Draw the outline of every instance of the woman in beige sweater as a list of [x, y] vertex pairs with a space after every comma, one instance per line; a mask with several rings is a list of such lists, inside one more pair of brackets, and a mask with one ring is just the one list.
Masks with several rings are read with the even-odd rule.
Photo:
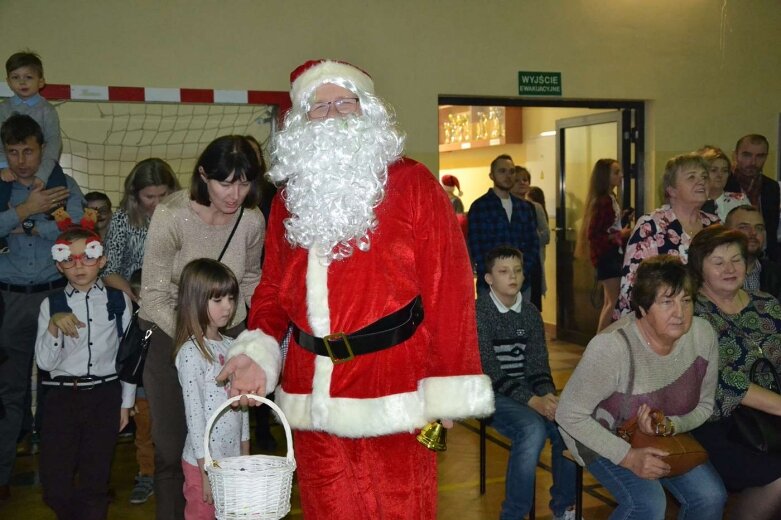
[[155, 446], [155, 493], [158, 519], [182, 519], [184, 504], [181, 456], [186, 436], [186, 428], [182, 394], [173, 360], [175, 318], [174, 309], [177, 298], [180, 273], [189, 261], [199, 258], [219, 259], [233, 271], [240, 283], [240, 293], [234, 318], [228, 326], [227, 336], [235, 337], [244, 327], [246, 308], [260, 278], [265, 222], [261, 213], [256, 207], [259, 197], [257, 180], [264, 174], [249, 143], [242, 136], [223, 136], [210, 143], [201, 155], [193, 172], [190, 189], [174, 193], [158, 205], [149, 227], [143, 265], [140, 318], [142, 327], [155, 326], [143, 376], [151, 411], [153, 428], [152, 435]]

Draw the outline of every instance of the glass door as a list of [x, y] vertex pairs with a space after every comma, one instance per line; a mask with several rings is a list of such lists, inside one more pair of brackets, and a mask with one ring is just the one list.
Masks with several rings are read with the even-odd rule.
[[[622, 112], [617, 110], [599, 114], [557, 120], [557, 168], [558, 178], [556, 244], [557, 284], [557, 338], [584, 345], [594, 336], [597, 327], [602, 301], [602, 288], [596, 283], [595, 270], [588, 258], [575, 257], [575, 249], [585, 211], [585, 203], [592, 169], [595, 162], [602, 158], [615, 158], [624, 165], [625, 161], [622, 139], [630, 136], [624, 136], [622, 130]], [[630, 166], [625, 164], [624, 171], [631, 172]], [[625, 183], [632, 176], [625, 172]]]

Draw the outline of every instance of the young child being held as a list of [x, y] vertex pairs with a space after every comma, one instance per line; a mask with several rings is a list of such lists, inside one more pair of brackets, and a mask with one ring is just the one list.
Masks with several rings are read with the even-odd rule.
[[[216, 378], [222, 368], [233, 339], [222, 335], [220, 331], [229, 323], [235, 311], [239, 287], [235, 276], [229, 268], [215, 260], [203, 258], [191, 261], [183, 269], [180, 280], [176, 314], [175, 361], [183, 394], [188, 432], [182, 457], [186, 519], [213, 519], [215, 515], [210, 485], [203, 467], [205, 447], [203, 441], [207, 421], [214, 411], [229, 398], [227, 388], [217, 385]], [[229, 410], [216, 422], [211, 434], [210, 452], [215, 461], [222, 458], [250, 454], [248, 412]]]
[[550, 507], [554, 520], [575, 520], [575, 466], [561, 456], [565, 446], [554, 421], [558, 401], [550, 371], [543, 324], [539, 311], [529, 302], [523, 301], [520, 291], [524, 280], [522, 252], [514, 248], [501, 246], [491, 250], [487, 255], [485, 280], [490, 288], [490, 292], [479, 294], [476, 305], [478, 338], [483, 370], [491, 378], [495, 394], [495, 412], [490, 424], [503, 435], [512, 440], [506, 478], [506, 493], [500, 516], [501, 520], [524, 518], [528, 515], [534, 496], [536, 466], [546, 439], [550, 439], [552, 447], [552, 483]]
[[[43, 132], [43, 151], [40, 165], [35, 175], [34, 184], [35, 189], [66, 187], [65, 176], [59, 168], [55, 171], [55, 165], [59, 158], [61, 149], [61, 139], [59, 118], [53, 106], [38, 93], [45, 85], [42, 61], [38, 55], [29, 51], [21, 51], [10, 56], [6, 62], [7, 82], [14, 95], [6, 101], [0, 104], [0, 126], [13, 114], [18, 113], [30, 116], [39, 124]], [[13, 183], [17, 177], [10, 168], [4, 148], [0, 146], [0, 201], [0, 211], [8, 210]], [[0, 254], [7, 252], [7, 241], [3, 237], [0, 241]]]
[[74, 227], [62, 233], [51, 250], [58, 270], [69, 280], [65, 288], [52, 292], [41, 303], [35, 352], [38, 366], [52, 377], [41, 382], [46, 388], [41, 434], [40, 474], [44, 500], [59, 518], [107, 518], [109, 500], [108, 489], [111, 463], [118, 434], [128, 421], [130, 408], [134, 405], [135, 386], [118, 380], [115, 365], [121, 330], [130, 322], [131, 306], [129, 298], [120, 291], [106, 287], [99, 278], [99, 272], [106, 262], [100, 237], [88, 228]]

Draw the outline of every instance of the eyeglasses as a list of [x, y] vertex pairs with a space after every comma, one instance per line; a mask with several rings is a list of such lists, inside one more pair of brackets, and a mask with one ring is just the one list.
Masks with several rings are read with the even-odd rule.
[[327, 102], [318, 102], [313, 104], [311, 108], [307, 113], [310, 119], [320, 119], [325, 118], [328, 114], [332, 105], [338, 113], [344, 115], [354, 113], [357, 109], [360, 100], [356, 97], [354, 98], [342, 98]]
[[[103, 207], [91, 207], [94, 210], [99, 214], [102, 215], [106, 215], [112, 212], [110, 208], [106, 206], [101, 206]], [[90, 207], [88, 206], [84, 208], [90, 208]]]
[[83, 266], [88, 267], [95, 266], [98, 262], [99, 258], [91, 258], [82, 253], [83, 254], [69, 256], [68, 258], [58, 263], [64, 269], [69, 269], [74, 267], [78, 260]]

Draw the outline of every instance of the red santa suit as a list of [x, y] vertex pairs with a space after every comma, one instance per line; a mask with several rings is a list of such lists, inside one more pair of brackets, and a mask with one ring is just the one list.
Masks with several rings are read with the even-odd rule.
[[350, 334], [400, 309], [420, 295], [425, 316], [412, 337], [392, 347], [335, 365], [329, 357], [314, 355], [291, 340], [275, 397], [295, 432], [295, 444], [304, 513], [307, 518], [432, 518], [435, 514], [436, 482], [435, 455], [415, 441], [415, 433], [429, 421], [490, 415], [493, 410], [493, 394], [489, 378], [482, 374], [476, 335], [473, 280], [464, 240], [448, 199], [432, 174], [423, 165], [404, 157], [389, 166], [385, 197], [375, 210], [378, 224], [372, 234], [369, 252], [355, 251], [350, 257], [325, 265], [313, 252], [291, 245], [285, 238], [284, 220], [288, 217], [283, 192], [277, 196], [270, 215], [262, 280], [253, 297], [248, 323], [252, 340], [238, 343], [231, 354], [245, 353], [258, 362], [267, 373], [269, 391], [276, 384], [278, 347], [291, 322], [315, 337], [341, 332]]

